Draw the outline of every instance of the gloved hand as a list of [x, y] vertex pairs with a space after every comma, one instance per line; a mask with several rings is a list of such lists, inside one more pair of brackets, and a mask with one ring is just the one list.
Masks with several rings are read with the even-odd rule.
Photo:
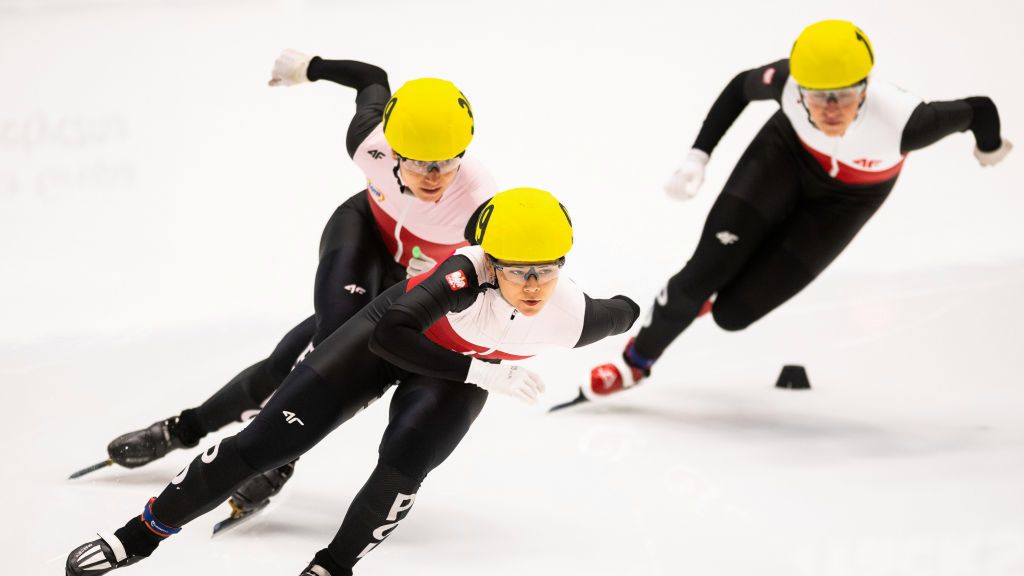
[[982, 166], [994, 166], [1003, 160], [1013, 148], [1012, 143], [1008, 140], [1002, 139], [1000, 147], [995, 150], [987, 152], [982, 151], [975, 146], [974, 155]]
[[704, 169], [710, 158], [708, 154], [701, 150], [694, 148], [689, 152], [681, 165], [666, 183], [664, 187], [667, 194], [673, 199], [683, 201], [693, 198], [696, 194], [704, 178]]
[[472, 357], [466, 381], [490, 392], [500, 393], [517, 398], [529, 404], [536, 404], [539, 395], [546, 389], [540, 376], [522, 367], [504, 363], [498, 364], [485, 362]]
[[290, 49], [286, 49], [276, 58], [272, 71], [272, 76], [268, 83], [269, 86], [289, 86], [309, 82], [307, 75], [308, 66], [313, 56], [308, 55], [298, 51]]
[[435, 260], [423, 253], [419, 246], [414, 246], [412, 252], [412, 257], [409, 261], [408, 265], [406, 269], [408, 279], [428, 271], [434, 267], [437, 263]]

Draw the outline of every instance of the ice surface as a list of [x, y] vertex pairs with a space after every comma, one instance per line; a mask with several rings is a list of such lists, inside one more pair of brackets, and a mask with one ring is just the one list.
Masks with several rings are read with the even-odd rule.
[[[853, 19], [872, 36], [879, 74], [930, 100], [989, 94], [1000, 107], [1005, 135], [1020, 141], [1019, 2], [933, 2], [925, 12], [914, 2], [522, 2], [491, 6], [481, 2], [160, 1], [0, 0], [0, 271], [0, 368], [6, 408], [1, 419], [4, 573], [59, 574], [68, 550], [133, 515], [190, 459], [183, 451], [139, 470], [108, 469], [71, 482], [67, 474], [102, 458], [109, 439], [196, 404], [243, 367], [267, 354], [286, 329], [308, 313], [319, 232], [334, 206], [364, 184], [344, 152], [344, 128], [353, 109], [351, 92], [338, 86], [264, 87], [273, 58], [283, 47], [377, 63], [389, 71], [393, 84], [427, 74], [454, 79], [473, 102], [479, 129], [470, 153], [483, 158], [503, 186], [535, 185], [558, 193], [574, 215], [576, 243], [567, 272], [594, 295], [627, 293], [645, 305], [692, 250], [705, 214], [739, 154], [774, 105], [753, 104], [716, 149], [701, 196], [689, 204], [671, 203], [658, 188], [684, 154], [717, 92], [739, 71], [783, 57], [802, 25], [827, 16]], [[411, 516], [359, 566], [359, 574], [617, 575], [1004, 576], [1024, 574], [1024, 328], [1021, 152], [996, 168], [981, 169], [971, 155], [972, 139], [960, 134], [911, 156], [893, 196], [843, 256], [804, 293], [747, 331], [729, 335], [702, 318], [676, 343], [645, 385], [611, 401], [550, 416], [495, 397], [457, 452], [426, 481]], [[199, 519], [129, 574], [295, 574], [329, 538], [372, 466], [387, 412], [382, 400], [301, 459], [295, 478], [266, 514], [237, 532], [209, 541], [210, 528], [228, 508]], [[619, 352], [624, 337], [533, 362], [547, 379], [549, 405], [569, 399], [591, 365]], [[814, 390], [785, 392], [772, 387], [782, 364], [806, 365]]]

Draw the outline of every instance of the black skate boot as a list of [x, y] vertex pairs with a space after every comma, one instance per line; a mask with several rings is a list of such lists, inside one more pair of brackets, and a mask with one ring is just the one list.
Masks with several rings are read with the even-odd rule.
[[254, 515], [268, 505], [271, 497], [279, 493], [285, 484], [293, 474], [295, 465], [295, 460], [278, 468], [258, 475], [249, 479], [235, 490], [228, 502], [232, 510], [231, 516], [214, 526], [213, 533], [215, 535], [236, 526], [246, 519]]
[[159, 421], [146, 428], [121, 435], [112, 441], [106, 448], [111, 461], [127, 468], [139, 467], [161, 458], [174, 449], [196, 446], [201, 436], [193, 433], [182, 425], [179, 415]]
[[112, 534], [99, 534], [100, 538], [82, 545], [73, 550], [68, 557], [66, 563], [66, 576], [98, 576], [119, 568], [133, 564], [141, 560], [145, 556], [131, 556], [127, 554], [121, 542]]

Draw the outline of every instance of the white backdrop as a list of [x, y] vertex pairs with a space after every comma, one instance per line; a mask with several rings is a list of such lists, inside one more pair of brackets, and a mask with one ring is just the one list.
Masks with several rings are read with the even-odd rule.
[[[477, 113], [477, 137], [469, 152], [485, 159], [503, 187], [526, 185], [547, 188], [565, 200], [577, 224], [577, 244], [570, 259], [574, 276], [594, 291], [625, 291], [644, 301], [688, 258], [709, 205], [759, 124], [776, 109], [774, 103], [756, 103], [742, 116], [715, 153], [701, 197], [686, 206], [669, 201], [659, 187], [688, 149], [713, 99], [736, 72], [786, 56], [792, 40], [805, 24], [828, 16], [853, 19], [871, 35], [878, 56], [877, 73], [930, 100], [988, 94], [999, 104], [1005, 135], [1019, 135], [1022, 86], [1015, 36], [1022, 9], [1014, 1], [930, 2], [927, 11], [914, 2], [537, 2], [404, 2], [252, 1], [242, 2], [0, 1], [0, 236], [4, 298], [0, 300], [0, 341], [76, 333], [111, 332], [254, 318], [286, 324], [309, 310], [318, 236], [333, 207], [362, 186], [362, 177], [344, 153], [344, 131], [354, 107], [352, 90], [326, 83], [277, 90], [264, 85], [278, 51], [288, 46], [332, 58], [361, 59], [385, 67], [395, 88], [408, 78], [430, 75], [451, 78], [469, 95]], [[1019, 261], [1024, 255], [1017, 219], [1024, 205], [1019, 152], [997, 169], [981, 169], [971, 155], [971, 135], [957, 135], [911, 157], [892, 198], [830, 272], [885, 270]]]
[[[140, 470], [109, 469], [69, 483], [67, 473], [101, 459], [110, 438], [195, 405], [243, 367], [265, 356], [287, 328], [309, 313], [320, 230], [335, 207], [364, 184], [343, 146], [355, 94], [329, 82], [275, 90], [265, 87], [272, 62], [283, 47], [379, 64], [397, 85], [428, 74], [454, 80], [473, 102], [478, 134], [470, 150], [489, 165], [502, 186], [546, 187], [565, 201], [577, 227], [568, 272], [595, 296], [626, 292], [644, 305], [690, 255], [709, 207], [740, 153], [776, 105], [757, 102], [746, 111], [715, 151], [701, 195], [689, 204], [672, 203], [659, 189], [691, 144], [711, 103], [736, 72], [785, 57], [801, 27], [823, 18], [851, 18], [872, 37], [878, 74], [930, 100], [989, 94], [1000, 108], [1004, 134], [1024, 147], [1018, 35], [1024, 9], [1017, 0], [937, 1], [618, 2], [346, 1], [0, 0], [0, 373], [6, 409], [0, 424], [4, 565], [9, 573], [56, 574], [72, 547], [134, 515], [194, 454], [182, 450]], [[1020, 353], [1024, 252], [1020, 226], [1023, 147], [994, 169], [976, 165], [971, 135], [957, 135], [911, 156], [889, 201], [836, 263], [804, 292], [742, 334], [725, 333], [700, 320], [665, 355], [647, 384], [610, 402], [544, 418], [506, 398], [493, 398], [459, 450], [424, 483], [415, 511], [387, 542], [359, 565], [359, 574], [846, 576], [1017, 576], [1024, 572], [1024, 357]], [[208, 542], [209, 529], [226, 507], [191, 524], [153, 559], [126, 574], [292, 574], [329, 539], [373, 464], [388, 405], [382, 400], [304, 457], [295, 480], [248, 532]], [[624, 336], [582, 350], [538, 359], [550, 403], [571, 398], [593, 364], [619, 353]], [[780, 365], [807, 364], [815, 390], [804, 395], [771, 389]]]

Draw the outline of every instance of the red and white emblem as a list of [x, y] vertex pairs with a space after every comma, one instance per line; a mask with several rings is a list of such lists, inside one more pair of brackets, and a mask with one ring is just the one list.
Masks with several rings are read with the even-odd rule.
[[457, 271], [447, 274], [445, 277], [452, 291], [457, 291], [466, 287], [468, 284], [467, 278], [462, 270], [455, 270]]
[[866, 169], [871, 169], [875, 168], [883, 162], [881, 160], [867, 159], [857, 159], [852, 162]]

